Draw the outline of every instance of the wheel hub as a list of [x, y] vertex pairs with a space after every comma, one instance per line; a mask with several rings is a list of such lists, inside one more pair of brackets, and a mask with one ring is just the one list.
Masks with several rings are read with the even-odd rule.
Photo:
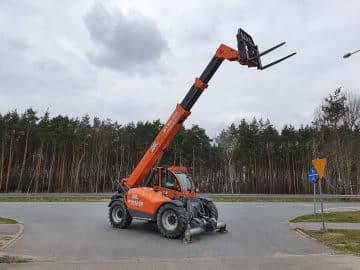
[[176, 222], [176, 218], [174, 216], [170, 216], [168, 219], [169, 223], [172, 225], [174, 225]]
[[123, 211], [121, 207], [119, 206], [118, 206], [114, 208], [112, 214], [112, 218], [116, 223], [120, 223], [122, 220], [123, 215]]
[[164, 213], [162, 216], [162, 223], [164, 228], [168, 231], [172, 231], [176, 229], [178, 225], [178, 220], [177, 216], [174, 211], [170, 210], [169, 210], [165, 212]]

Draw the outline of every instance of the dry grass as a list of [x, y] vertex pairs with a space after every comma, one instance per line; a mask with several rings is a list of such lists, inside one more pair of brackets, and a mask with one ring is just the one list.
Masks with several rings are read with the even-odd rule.
[[7, 235], [0, 235], [0, 248], [1, 248], [10, 240], [11, 240], [12, 237]]
[[360, 256], [360, 230], [335, 230], [331, 230], [323, 231], [313, 231], [301, 230], [305, 233], [316, 239], [322, 243], [332, 248], [336, 251], [340, 253], [350, 253], [355, 255]]

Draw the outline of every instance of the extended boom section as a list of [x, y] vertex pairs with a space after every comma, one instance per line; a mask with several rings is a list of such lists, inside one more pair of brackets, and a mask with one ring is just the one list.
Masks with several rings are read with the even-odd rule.
[[190, 112], [185, 110], [181, 105], [177, 104], [176, 108], [153, 142], [140, 161], [134, 170], [130, 177], [124, 180], [129, 187], [136, 187], [142, 183], [144, 179], [151, 170], [161, 156], [163, 151], [167, 149], [169, 145], [182, 126], [182, 124], [185, 120], [190, 114]]
[[215, 55], [211, 60], [199, 78], [196, 78], [194, 83], [191, 87], [181, 103], [177, 105], [174, 111], [170, 117], [140, 161], [129, 178], [124, 180], [129, 187], [135, 187], [141, 184], [146, 176], [156, 163], [161, 156], [162, 152], [166, 150], [173, 139], [182, 126], [183, 123], [190, 114], [191, 109], [202, 93], [208, 86], [207, 84], [216, 72], [224, 60], [235, 61], [239, 61], [239, 55], [237, 51], [223, 44], [221, 44], [217, 50]]

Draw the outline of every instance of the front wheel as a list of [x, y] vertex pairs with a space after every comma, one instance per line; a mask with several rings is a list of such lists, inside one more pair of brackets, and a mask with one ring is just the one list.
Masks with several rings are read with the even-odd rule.
[[188, 222], [188, 216], [186, 211], [184, 207], [180, 207], [170, 204], [166, 204], [161, 206], [158, 212], [157, 217], [157, 226], [160, 232], [164, 237], [169, 238], [179, 238], [184, 233], [187, 228]]
[[114, 201], [111, 205], [109, 209], [109, 220], [112, 226], [116, 228], [120, 228], [123, 229], [128, 227], [131, 223], [132, 219], [127, 209], [123, 203], [119, 201]]

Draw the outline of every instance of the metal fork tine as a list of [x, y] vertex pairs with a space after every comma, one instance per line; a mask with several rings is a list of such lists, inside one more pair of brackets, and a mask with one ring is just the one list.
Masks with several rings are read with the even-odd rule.
[[263, 70], [269, 67], [279, 63], [295, 55], [297, 53], [295, 52], [293, 53], [288, 55], [273, 62], [262, 67], [261, 70]]
[[265, 51], [260, 53], [258, 56], [259, 57], [264, 55], [282, 46], [286, 44], [286, 42], [283, 42]]
[[249, 60], [253, 60], [262, 56], [282, 46], [287, 43], [285, 42], [283, 42], [265, 51], [260, 53], [256, 56], [249, 59]]

